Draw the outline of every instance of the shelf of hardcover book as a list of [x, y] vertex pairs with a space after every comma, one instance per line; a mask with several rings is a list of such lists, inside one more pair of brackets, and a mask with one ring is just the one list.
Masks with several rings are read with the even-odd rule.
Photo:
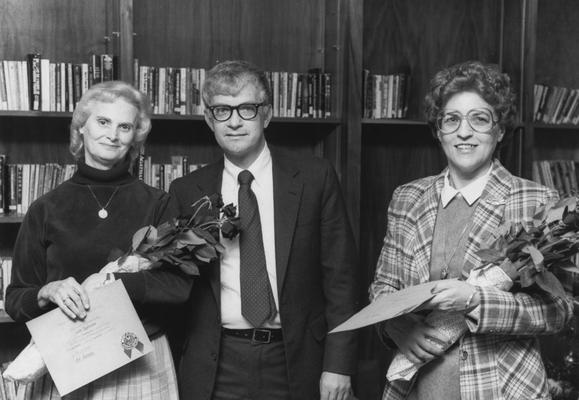
[[12, 110], [8, 111], [0, 111], [0, 117], [30, 117], [53, 118], [65, 118], [70, 119], [73, 113], [69, 112], [65, 112], [31, 111], [17, 111]]

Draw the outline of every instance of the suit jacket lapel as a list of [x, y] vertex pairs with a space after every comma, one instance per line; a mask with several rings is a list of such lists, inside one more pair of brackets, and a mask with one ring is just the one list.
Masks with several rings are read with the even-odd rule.
[[[207, 169], [207, 173], [203, 175], [201, 180], [197, 183], [197, 189], [200, 196], [209, 195], [216, 193], [221, 193], [221, 189], [223, 173], [223, 159], [220, 160], [206, 167]], [[214, 295], [217, 303], [220, 307], [220, 264], [219, 260], [215, 260], [207, 269], [207, 275]], [[218, 217], [218, 213], [216, 209], [211, 211], [214, 217]]]
[[428, 282], [430, 275], [430, 266], [431, 250], [435, 226], [441, 191], [443, 186], [445, 170], [438, 176], [432, 184], [428, 187], [419, 201], [416, 208], [417, 217], [416, 226], [417, 224], [416, 235], [417, 235], [414, 248], [415, 258], [415, 266], [417, 270], [419, 281], [413, 284]]
[[296, 224], [297, 217], [301, 199], [303, 184], [299, 177], [300, 171], [285, 161], [282, 157], [272, 153], [273, 173], [274, 211], [276, 266], [278, 290], [278, 295], [280, 295], [285, 277]]

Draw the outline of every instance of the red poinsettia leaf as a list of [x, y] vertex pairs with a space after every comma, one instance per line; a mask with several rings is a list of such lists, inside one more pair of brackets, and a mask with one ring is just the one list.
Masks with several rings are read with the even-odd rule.
[[565, 297], [566, 295], [565, 291], [562, 285], [555, 275], [549, 271], [545, 270], [535, 275], [535, 280], [538, 286], [545, 291], [555, 296], [560, 297]]

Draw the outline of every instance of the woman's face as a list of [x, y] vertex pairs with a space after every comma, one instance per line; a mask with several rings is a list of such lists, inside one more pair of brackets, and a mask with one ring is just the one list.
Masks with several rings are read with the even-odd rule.
[[[491, 110], [495, 122], [498, 118], [492, 107], [475, 92], [461, 92], [452, 96], [447, 102], [443, 110], [443, 114], [450, 113], [459, 117], [463, 117], [457, 130], [453, 133], [445, 134], [438, 130], [437, 135], [447, 159], [453, 185], [458, 189], [484, 175], [490, 167], [494, 151], [498, 143], [502, 140], [504, 133], [496, 123], [487, 133], [476, 132], [469, 124], [465, 117], [471, 110], [482, 109]], [[480, 123], [480, 120], [473, 120], [473, 124]], [[476, 111], [470, 114], [476, 115]]]
[[94, 168], [104, 170], [110, 169], [118, 162], [124, 159], [127, 153], [130, 149], [135, 137], [135, 127], [138, 111], [134, 106], [122, 99], [118, 99], [111, 103], [95, 101], [90, 104], [91, 113], [84, 126], [79, 129], [83, 139], [85, 160], [86, 164]]

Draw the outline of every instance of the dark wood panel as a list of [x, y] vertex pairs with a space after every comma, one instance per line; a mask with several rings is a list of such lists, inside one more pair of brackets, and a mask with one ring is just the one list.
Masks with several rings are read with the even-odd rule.
[[362, 184], [361, 197], [361, 238], [360, 251], [367, 273], [365, 277], [366, 288], [372, 281], [375, 266], [386, 230], [386, 214], [388, 205], [394, 189], [400, 185], [411, 181], [415, 179], [439, 173], [446, 165], [446, 160], [439, 145], [432, 136], [429, 129], [424, 126], [404, 126], [394, 127], [372, 125], [364, 127], [362, 154], [361, 175]]
[[364, 67], [375, 73], [384, 74], [407, 71], [411, 76], [409, 91], [409, 103], [408, 118], [422, 117], [422, 102], [430, 80], [435, 72], [446, 66], [471, 59], [476, 59], [486, 62], [499, 63], [500, 35], [500, 18], [501, 4], [499, 0], [407, 0], [367, 0], [364, 4]]
[[559, 0], [555, 2], [547, 0], [539, 0], [538, 5], [536, 59], [536, 82], [545, 84], [579, 88], [579, 70], [576, 65], [579, 59], [579, 47], [576, 43], [579, 39], [579, 8], [576, 0]]
[[0, 8], [0, 59], [17, 60], [23, 60], [27, 54], [36, 51], [40, 52], [43, 57], [62, 62], [87, 62], [90, 53], [103, 53], [107, 51], [105, 36], [110, 36], [113, 29], [110, 9], [112, 0], [95, 1], [87, 0], [1, 0]]
[[551, 128], [547, 128], [535, 129], [534, 138], [535, 144], [534, 149], [533, 160], [547, 160], [551, 159], [574, 160], [579, 161], [579, 126], [575, 129], [558, 129], [555, 127]]
[[63, 116], [63, 118], [57, 118], [15, 117], [5, 116], [0, 119], [0, 153], [8, 155], [8, 163], [47, 163], [51, 162], [64, 163], [70, 163], [74, 161], [68, 150], [70, 116]]
[[[223, 154], [215, 140], [212, 132], [203, 120], [155, 120], [146, 145], [146, 153], [151, 156], [154, 162], [170, 162], [170, 155], [188, 155], [190, 163], [209, 163], [219, 158]], [[301, 155], [323, 155], [322, 151], [324, 147], [330, 147], [335, 145], [336, 128], [335, 124], [306, 123], [294, 124], [290, 122], [277, 121], [270, 124], [265, 133], [270, 147]], [[335, 160], [328, 158], [331, 162], [335, 164]]]
[[134, 3], [135, 55], [143, 65], [209, 67], [218, 62], [230, 59], [243, 59], [251, 61], [268, 70], [280, 70], [302, 72], [311, 67], [323, 67], [324, 53], [324, 0], [298, 0], [294, 1], [274, 0], [198, 0], [194, 1], [180, 0], [159, 1], [155, 0], [139, 0]]

